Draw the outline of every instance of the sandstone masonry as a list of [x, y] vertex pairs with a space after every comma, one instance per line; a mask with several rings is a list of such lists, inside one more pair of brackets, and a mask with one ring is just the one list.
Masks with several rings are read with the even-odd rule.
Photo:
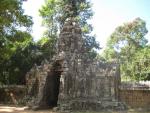
[[60, 33], [59, 38], [57, 42], [57, 53], [51, 61], [45, 61], [39, 66], [35, 65], [27, 75], [26, 77], [27, 79], [28, 95], [30, 98], [28, 105], [32, 108], [38, 108], [57, 107], [61, 110], [93, 110], [114, 109], [125, 109], [122, 103], [118, 101], [118, 88], [120, 81], [119, 65], [116, 63], [107, 63], [100, 61], [95, 61], [87, 59], [86, 47], [84, 45], [84, 40], [82, 36], [81, 28], [79, 27], [78, 23], [71, 19], [68, 19], [65, 23]]

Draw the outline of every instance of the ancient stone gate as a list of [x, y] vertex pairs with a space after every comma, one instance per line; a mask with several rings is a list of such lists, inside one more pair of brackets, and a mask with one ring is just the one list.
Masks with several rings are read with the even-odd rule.
[[57, 44], [57, 53], [54, 57], [51, 62], [46, 61], [40, 66], [34, 66], [31, 70], [27, 75], [27, 80], [28, 94], [30, 98], [29, 104], [32, 108], [36, 107], [37, 108], [42, 108], [53, 107], [58, 106], [59, 109], [64, 110], [91, 110], [114, 109], [120, 109], [122, 104], [118, 100], [118, 85], [120, 81], [118, 64], [114, 63], [106, 63], [99, 61], [92, 61], [87, 58], [86, 48], [84, 45], [84, 39], [82, 38], [82, 34], [81, 29], [77, 23], [71, 19], [66, 21], [60, 34]]

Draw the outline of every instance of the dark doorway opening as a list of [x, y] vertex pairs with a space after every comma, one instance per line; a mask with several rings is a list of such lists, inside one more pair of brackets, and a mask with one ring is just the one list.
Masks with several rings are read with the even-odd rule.
[[50, 108], [55, 107], [57, 106], [58, 97], [59, 93], [60, 82], [60, 78], [62, 71], [61, 66], [59, 62], [55, 62], [57, 63], [54, 63], [52, 68], [48, 74], [46, 81], [45, 92], [45, 99], [47, 106], [52, 107]]

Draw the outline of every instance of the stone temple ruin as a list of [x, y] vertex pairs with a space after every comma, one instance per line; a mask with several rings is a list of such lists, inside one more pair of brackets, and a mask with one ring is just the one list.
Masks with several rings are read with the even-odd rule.
[[74, 21], [70, 19], [70, 20], [66, 21], [63, 27], [58, 40], [57, 45], [57, 53], [54, 57], [50, 62], [46, 61], [41, 64], [41, 66], [36, 66], [36, 65], [32, 68], [30, 72], [28, 72], [26, 78], [27, 78], [28, 96], [30, 98], [28, 104], [31, 108], [39, 108], [39, 109], [51, 107], [57, 107], [61, 110], [91, 110], [114, 109], [121, 109], [123, 108], [122, 104], [118, 100], [118, 85], [120, 81], [119, 66], [115, 63], [106, 63], [98, 61], [92, 61], [86, 58], [87, 52], [86, 54], [86, 49], [84, 45], [84, 39], [82, 38], [82, 34], [81, 29], [78, 24]]

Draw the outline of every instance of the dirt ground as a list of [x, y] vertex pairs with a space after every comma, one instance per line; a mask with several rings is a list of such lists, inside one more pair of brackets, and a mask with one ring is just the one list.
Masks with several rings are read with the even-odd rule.
[[31, 110], [27, 110], [26, 111], [27, 107], [22, 107], [8, 106], [0, 106], [0, 113], [56, 113], [51, 111], [52, 110], [43, 110], [35, 111]]
[[[26, 111], [27, 107], [22, 107], [8, 106], [4, 106], [0, 105], [0, 113], [57, 113], [59, 112], [54, 112], [51, 110], [43, 110], [35, 111], [31, 110], [27, 110]], [[111, 111], [103, 112], [105, 111], [101, 112], [88, 112], [90, 111], [84, 112], [71, 112], [72, 113], [150, 113], [150, 111], [140, 110], [139, 109], [137, 110], [131, 109], [127, 111], [121, 111], [115, 112]], [[69, 112], [67, 112], [67, 113], [71, 113]]]

